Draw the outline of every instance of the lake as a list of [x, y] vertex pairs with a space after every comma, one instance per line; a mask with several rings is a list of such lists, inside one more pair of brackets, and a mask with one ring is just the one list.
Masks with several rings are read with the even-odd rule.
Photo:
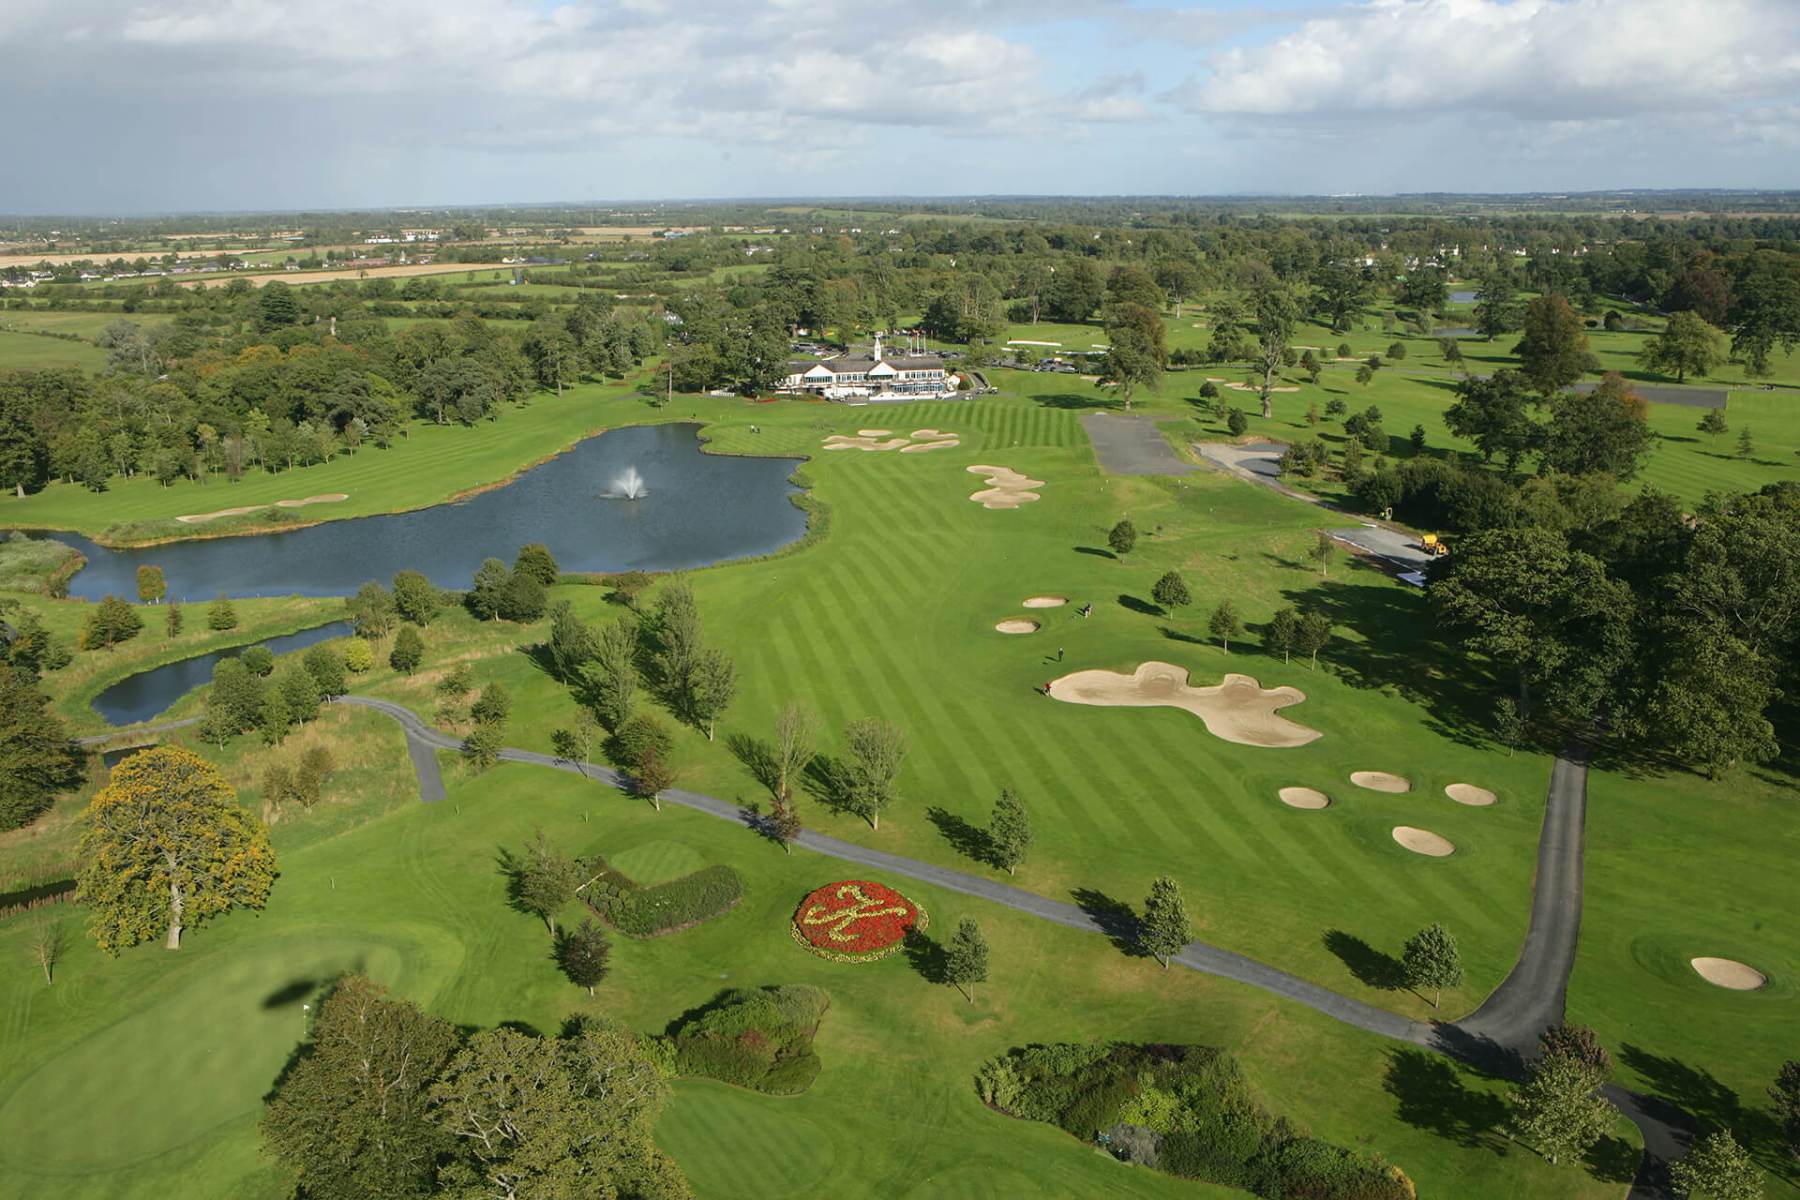
[[[165, 711], [190, 690], [210, 683], [214, 667], [221, 659], [240, 655], [248, 646], [237, 646], [200, 655], [146, 670], [109, 686], [98, 694], [90, 706], [111, 725], [127, 725], [149, 720]], [[346, 620], [269, 639], [261, 643], [276, 655], [303, 649], [320, 642], [349, 635], [353, 627]]]
[[[510, 563], [521, 544], [546, 544], [566, 572], [673, 571], [769, 553], [803, 536], [807, 517], [791, 501], [799, 490], [788, 481], [797, 460], [705, 455], [692, 423], [621, 428], [592, 437], [507, 484], [460, 502], [401, 513], [340, 520], [284, 532], [198, 540], [123, 550], [106, 549], [79, 535], [52, 530], [34, 533], [76, 546], [89, 560], [71, 582], [69, 595], [92, 600], [110, 594], [136, 599], [136, 569], [145, 563], [163, 568], [171, 600], [200, 601], [217, 596], [348, 595], [370, 579], [387, 583], [400, 569], [419, 569], [441, 588], [466, 589], [483, 558], [498, 557]], [[636, 468], [649, 491], [638, 500], [610, 499], [606, 495], [627, 468]], [[229, 503], [230, 487], [208, 488], [204, 507]]]

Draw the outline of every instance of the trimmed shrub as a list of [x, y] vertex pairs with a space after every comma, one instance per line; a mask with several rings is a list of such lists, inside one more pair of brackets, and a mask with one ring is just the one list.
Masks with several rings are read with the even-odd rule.
[[730, 866], [718, 863], [683, 877], [643, 888], [598, 859], [589, 864], [589, 872], [601, 877], [582, 894], [591, 910], [621, 933], [636, 938], [656, 937], [714, 919], [734, 908], [744, 894], [741, 876]]
[[826, 993], [809, 985], [729, 990], [672, 1028], [668, 1038], [673, 1047], [675, 1070], [679, 1075], [702, 1076], [769, 1094], [796, 1095], [808, 1089], [822, 1066], [812, 1047], [813, 1038], [830, 1001]]

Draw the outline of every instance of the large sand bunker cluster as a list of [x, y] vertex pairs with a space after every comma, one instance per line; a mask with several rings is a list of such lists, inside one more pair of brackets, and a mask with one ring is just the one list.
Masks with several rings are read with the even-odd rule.
[[[1261, 392], [1259, 387], [1240, 381], [1229, 381], [1221, 377], [1208, 376], [1206, 381], [1216, 384], [1222, 384], [1231, 389], [1248, 392]], [[1284, 385], [1270, 386], [1270, 392], [1293, 393], [1300, 390], [1298, 386]]]
[[896, 451], [904, 453], [917, 453], [960, 446], [960, 439], [957, 433], [926, 428], [916, 430], [909, 436], [891, 436], [891, 431], [884, 429], [861, 429], [855, 437], [844, 435], [831, 435], [824, 439], [823, 447], [826, 451], [853, 449], [869, 452]]
[[1497, 798], [1493, 791], [1465, 783], [1454, 783], [1445, 787], [1445, 794], [1452, 800], [1463, 805], [1477, 807], [1485, 807], [1493, 805]]
[[1690, 960], [1690, 965], [1706, 982], [1722, 988], [1739, 991], [1753, 991], [1763, 987], [1769, 982], [1763, 973], [1741, 962], [1717, 957], [1697, 957]]
[[1281, 788], [1278, 793], [1279, 799], [1285, 804], [1294, 808], [1308, 810], [1322, 810], [1330, 805], [1330, 799], [1325, 793], [1309, 787], [1291, 786]]
[[1412, 785], [1406, 778], [1386, 772], [1374, 771], [1358, 771], [1352, 773], [1350, 777], [1352, 783], [1359, 787], [1369, 790], [1398, 794], [1409, 792]]
[[1391, 831], [1394, 841], [1409, 851], [1431, 857], [1446, 857], [1455, 852], [1455, 846], [1446, 839], [1429, 831], [1409, 826], [1397, 826]]
[[175, 520], [184, 523], [201, 523], [217, 519], [251, 513], [271, 506], [280, 508], [293, 509], [315, 504], [340, 502], [350, 498], [344, 493], [330, 493], [311, 496], [300, 499], [284, 499], [269, 504], [234, 507], [206, 513], [176, 516]]
[[985, 476], [990, 487], [971, 494], [970, 499], [990, 509], [1014, 509], [1025, 503], [1039, 500], [1041, 496], [1033, 489], [1045, 486], [1043, 481], [1034, 480], [1007, 467], [974, 464], [966, 469], [971, 473]]
[[1051, 682], [1048, 692], [1052, 698], [1071, 703], [1108, 707], [1178, 707], [1199, 716], [1210, 733], [1225, 740], [1251, 746], [1289, 748], [1309, 744], [1322, 734], [1278, 715], [1276, 710], [1305, 701], [1305, 694], [1292, 687], [1264, 689], [1254, 677], [1228, 673], [1218, 686], [1191, 687], [1188, 670], [1170, 663], [1153, 661], [1141, 664], [1131, 675], [1105, 670], [1078, 671]]

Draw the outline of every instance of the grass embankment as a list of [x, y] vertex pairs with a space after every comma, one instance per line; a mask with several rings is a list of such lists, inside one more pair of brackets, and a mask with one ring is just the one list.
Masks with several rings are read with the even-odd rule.
[[[774, 1100], [706, 1081], [683, 1081], [657, 1132], [703, 1196], [754, 1199], [793, 1196], [1236, 1196], [1115, 1164], [1050, 1128], [1025, 1126], [981, 1107], [970, 1083], [977, 1064], [999, 1049], [1033, 1040], [1083, 1040], [1095, 1034], [1230, 1046], [1270, 1101], [1328, 1138], [1368, 1143], [1406, 1166], [1427, 1196], [1500, 1194], [1540, 1197], [1614, 1197], [1622, 1185], [1551, 1167], [1486, 1137], [1467, 1145], [1431, 1131], [1449, 1117], [1423, 1110], [1435, 1089], [1452, 1085], [1463, 1108], [1495, 1104], [1493, 1085], [1396, 1053], [1383, 1043], [1233, 985], [1120, 957], [1103, 941], [927, 888], [904, 886], [939, 922], [977, 915], [993, 944], [993, 980], [969, 1005], [953, 989], [925, 982], [904, 956], [849, 967], [817, 959], [794, 945], [786, 926], [797, 898], [847, 869], [804, 852], [786, 855], [735, 826], [689, 812], [652, 810], [570, 775], [511, 765], [454, 787], [447, 803], [403, 806], [345, 837], [289, 842], [308, 818], [273, 829], [283, 871], [266, 911], [233, 915], [195, 930], [177, 955], [146, 945], [109, 962], [83, 942], [70, 951], [51, 989], [27, 966], [20, 924], [0, 925], [0, 953], [24, 965], [0, 978], [0, 1119], [14, 1134], [0, 1150], [9, 1177], [43, 1198], [283, 1196], [286, 1184], [257, 1150], [255, 1124], [265, 1094], [303, 1030], [303, 1004], [332, 973], [358, 966], [454, 1022], [486, 1028], [504, 1020], [553, 1031], [573, 1012], [603, 1012], [650, 1032], [730, 986], [804, 982], [827, 989], [833, 1005], [815, 1043], [824, 1071], [805, 1095]], [[613, 971], [593, 1000], [557, 976], [541, 921], [509, 908], [495, 850], [522, 845], [538, 827], [569, 849], [642, 862], [663, 858], [735, 864], [753, 882], [744, 902], [719, 921], [651, 942], [614, 939]], [[1623, 1141], [1608, 1146], [1609, 1171], [1632, 1155]]]
[[347, 500], [290, 510], [280, 527], [425, 507], [502, 482], [603, 428], [658, 418], [656, 413], [625, 384], [569, 388], [562, 397], [538, 394], [528, 406], [507, 408], [497, 420], [474, 428], [414, 422], [405, 437], [386, 450], [367, 446], [327, 463], [275, 473], [251, 469], [234, 485], [215, 475], [203, 483], [184, 480], [166, 488], [149, 476], [112, 480], [104, 493], [56, 481], [22, 500], [0, 495], [0, 525], [74, 530], [104, 543], [129, 544], [215, 535], [222, 529], [247, 533], [258, 527], [255, 514], [232, 525], [179, 523], [174, 517], [335, 493], [347, 494]]

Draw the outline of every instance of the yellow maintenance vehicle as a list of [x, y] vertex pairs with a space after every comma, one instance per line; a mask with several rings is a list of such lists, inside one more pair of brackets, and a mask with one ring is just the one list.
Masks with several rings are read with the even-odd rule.
[[1449, 549], [1435, 534], [1428, 533], [1421, 536], [1421, 549], [1429, 557], [1435, 558], [1447, 554]]

